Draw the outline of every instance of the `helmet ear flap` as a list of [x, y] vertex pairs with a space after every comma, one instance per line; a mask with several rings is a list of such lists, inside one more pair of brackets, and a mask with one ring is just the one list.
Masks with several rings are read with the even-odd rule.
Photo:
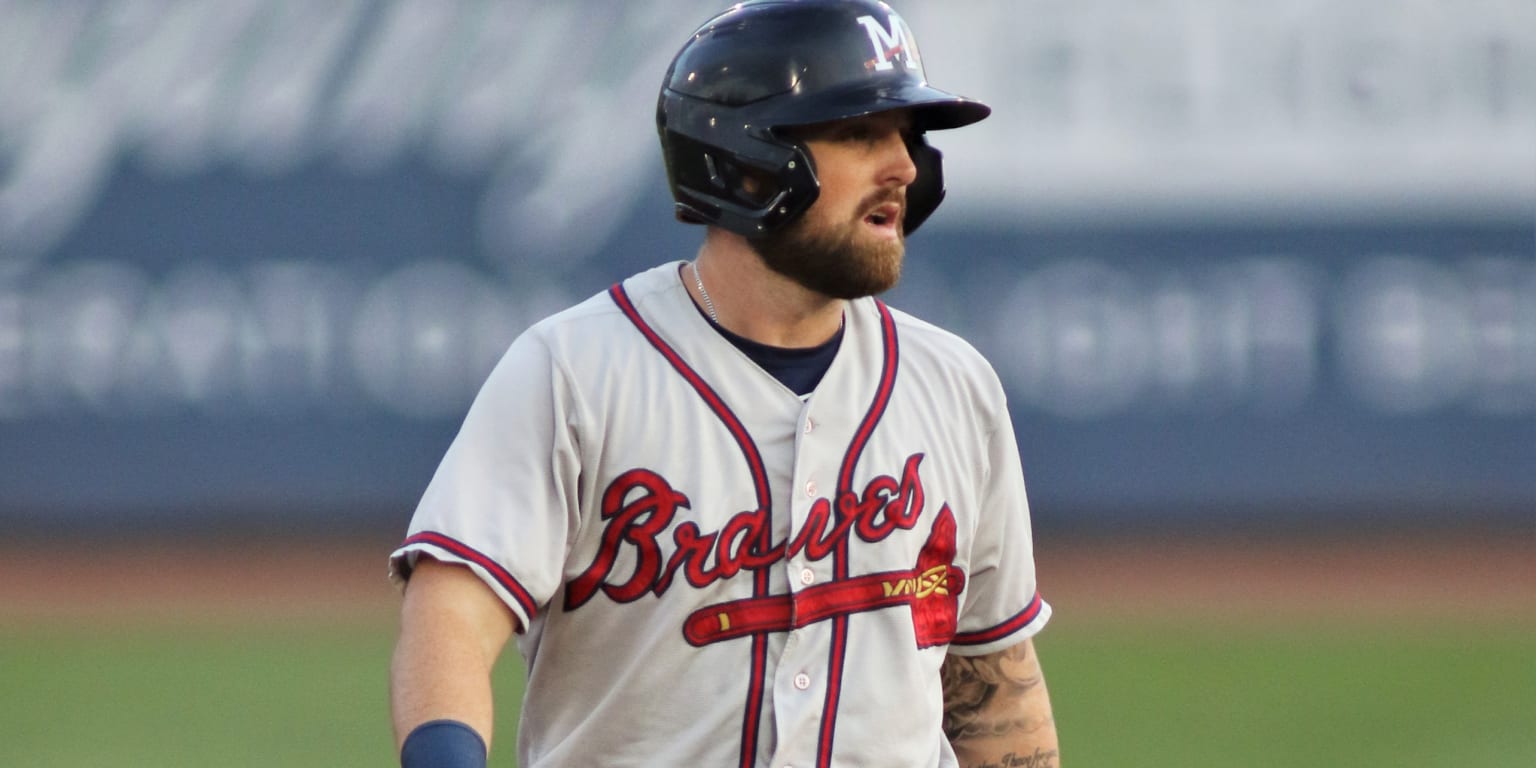
[[682, 222], [715, 225], [748, 237], [755, 237], [773, 230], [804, 212], [819, 196], [819, 184], [809, 155], [800, 145], [776, 140], [771, 142], [759, 139], [737, 142], [734, 150], [702, 142], [680, 133], [663, 129], [662, 136], [664, 155], [674, 196], [676, 216]]
[[907, 148], [916, 169], [914, 181], [907, 187], [907, 202], [903, 225], [905, 234], [910, 235], [938, 208], [946, 194], [942, 169], [942, 153], [928, 144], [924, 135], [920, 133], [907, 140]]

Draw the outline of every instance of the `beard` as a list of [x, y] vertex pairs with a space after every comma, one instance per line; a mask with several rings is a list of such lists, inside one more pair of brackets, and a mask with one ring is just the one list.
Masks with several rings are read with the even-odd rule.
[[[768, 268], [808, 289], [838, 299], [856, 299], [880, 294], [893, 287], [899, 281], [904, 253], [904, 234], [893, 241], [867, 239], [861, 242], [863, 219], [840, 224], [818, 222], [808, 213], [782, 230], [750, 241]], [[877, 193], [859, 209], [866, 211], [888, 201], [905, 202], [900, 193]]]

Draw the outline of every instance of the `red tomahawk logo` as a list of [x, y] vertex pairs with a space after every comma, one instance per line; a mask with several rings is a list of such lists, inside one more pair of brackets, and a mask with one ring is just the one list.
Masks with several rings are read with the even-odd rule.
[[949, 642], [957, 628], [958, 598], [965, 586], [965, 573], [954, 565], [956, 525], [952, 511], [945, 505], [937, 516], [930, 536], [919, 554], [917, 565], [912, 569], [871, 574], [809, 587], [799, 593], [747, 598], [706, 606], [693, 612], [684, 624], [684, 634], [689, 643], [698, 646], [766, 632], [787, 631], [840, 615], [876, 610], [894, 606], [910, 606], [918, 648], [924, 648]]

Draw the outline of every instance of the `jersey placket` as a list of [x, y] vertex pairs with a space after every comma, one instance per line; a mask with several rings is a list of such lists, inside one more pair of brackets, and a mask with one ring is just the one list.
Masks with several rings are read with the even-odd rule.
[[[829, 622], [821, 621], [800, 626], [800, 596], [810, 588], [831, 578], [830, 560], [812, 560], [808, 545], [788, 555], [782, 564], [791, 597], [790, 622], [774, 674], [773, 693], [776, 733], [775, 750], [771, 765], [775, 768], [792, 768], [815, 765], [821, 712], [826, 693], [827, 650], [830, 637]], [[831, 429], [824, 429], [813, 409], [814, 397], [801, 407], [796, 437], [789, 511], [789, 541], [793, 541], [812, 521], [819, 494], [840, 453]]]
[[[860, 359], [858, 370], [880, 372], [877, 382], [855, 375], [854, 397], [873, 395], [867, 411], [849, 408], [848, 392], [826, 398], [837, 411], [818, 412], [815, 395], [802, 407], [796, 436], [791, 509], [791, 536], [785, 566], [792, 596], [789, 634], [774, 681], [776, 723], [779, 737], [774, 766], [817, 766], [830, 764], [836, 718], [842, 706], [840, 674], [850, 618], [847, 614], [828, 615], [816, 601], [801, 598], [811, 589], [826, 595], [828, 586], [849, 583], [852, 530], [837, 518], [838, 496], [853, 492], [852, 481], [858, 461], [884, 412], [894, 382], [897, 362], [894, 325], [884, 307], [876, 303], [876, 327], [865, 326], [868, 319], [850, 311], [847, 332]], [[863, 347], [858, 341], [872, 336], [882, 343]], [[822, 387], [842, 383], [829, 374]]]

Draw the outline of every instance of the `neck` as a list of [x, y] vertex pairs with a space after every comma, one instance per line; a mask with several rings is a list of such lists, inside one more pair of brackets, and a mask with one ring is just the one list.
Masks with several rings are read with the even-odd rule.
[[[712, 227], [693, 264], [715, 310], [720, 325], [738, 335], [759, 343], [777, 347], [798, 348], [815, 346], [831, 339], [840, 327], [846, 302], [810, 290], [768, 268], [743, 237]], [[705, 298], [698, 290], [693, 275], [686, 275], [684, 282], [695, 302], [707, 312]]]

